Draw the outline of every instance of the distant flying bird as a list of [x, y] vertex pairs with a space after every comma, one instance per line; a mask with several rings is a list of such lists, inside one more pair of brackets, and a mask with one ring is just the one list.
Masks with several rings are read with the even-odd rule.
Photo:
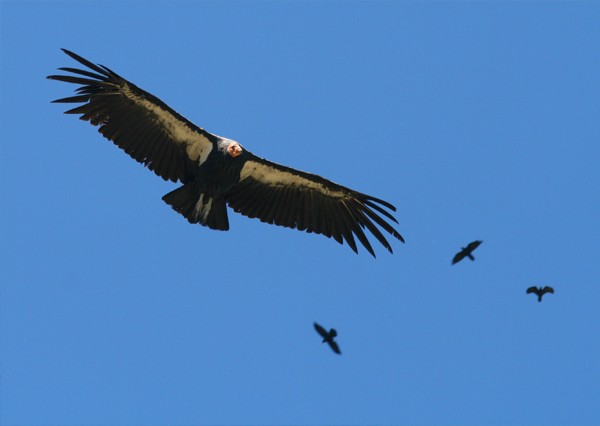
[[468, 244], [467, 247], [462, 247], [460, 252], [457, 253], [454, 257], [452, 261], [453, 265], [457, 263], [463, 259], [463, 258], [467, 257], [473, 261], [475, 260], [474, 255], [473, 257], [472, 252], [483, 242], [478, 240], [477, 240]]
[[529, 294], [533, 293], [536, 294], [538, 298], [538, 302], [541, 302], [542, 300], [543, 295], [547, 293], [551, 293], [554, 294], [554, 290], [552, 287], [546, 286], [542, 288], [543, 287], [539, 287], [533, 286], [527, 289], [526, 293]]
[[338, 354], [341, 354], [338, 344], [333, 340], [337, 335], [337, 331], [333, 328], [328, 331], [320, 325], [314, 321], [314, 328], [323, 339], [322, 342], [323, 343], [327, 342], [333, 351]]
[[[99, 127], [98, 131], [136, 160], [164, 179], [182, 183], [182, 186], [163, 196], [163, 200], [191, 223], [197, 223], [216, 230], [229, 230], [227, 205], [237, 213], [272, 224], [326, 236], [341, 244], [345, 241], [354, 252], [358, 252], [355, 237], [375, 257], [374, 251], [365, 234], [365, 228], [392, 254], [392, 248], [377, 225], [396, 239], [404, 242], [403, 238], [388, 221], [398, 223], [389, 211], [397, 211], [392, 204], [337, 184], [317, 175], [297, 170], [257, 157], [234, 140], [212, 134], [190, 122], [156, 97], [134, 85], [105, 66], [97, 65], [66, 49], [61, 49], [69, 56], [90, 69], [58, 68], [75, 75], [50, 75], [49, 79], [81, 85], [76, 90], [77, 95], [52, 101], [59, 103], [83, 103], [65, 113], [81, 114], [80, 119]], [[306, 136], [314, 140], [318, 136], [310, 129], [306, 129]], [[210, 108], [210, 99], [200, 99], [203, 108]], [[306, 146], [289, 146], [290, 151], [308, 148]]]

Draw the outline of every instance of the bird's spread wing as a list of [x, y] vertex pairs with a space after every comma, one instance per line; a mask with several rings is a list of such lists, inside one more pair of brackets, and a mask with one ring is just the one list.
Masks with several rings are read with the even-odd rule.
[[252, 218], [258, 218], [263, 222], [325, 235], [333, 238], [342, 245], [344, 240], [356, 252], [358, 251], [354, 236], [374, 256], [374, 252], [364, 232], [365, 228], [391, 253], [392, 248], [377, 225], [392, 236], [403, 242], [403, 238], [385, 219], [398, 223], [395, 218], [384, 208], [395, 212], [395, 207], [384, 201], [341, 186], [319, 176], [290, 168], [259, 158], [246, 151], [248, 158], [240, 173], [240, 181], [226, 196], [229, 205], [235, 211]]
[[467, 252], [466, 250], [462, 250], [456, 254], [452, 260], [452, 264], [455, 264], [462, 260], [463, 258], [467, 256]]
[[341, 354], [341, 353], [340, 349], [338, 345], [335, 341], [331, 340], [332, 341], [328, 341], [328, 343], [332, 350], [337, 354]]
[[542, 294], [548, 293], [552, 293], [552, 294], [554, 293], [554, 289], [552, 287], [546, 286], [541, 290], [542, 292]]
[[467, 249], [470, 253], [471, 252], [477, 248], [482, 242], [483, 241], [476, 240], [478, 241], [474, 241], [468, 244]]
[[52, 101], [59, 103], [84, 103], [67, 111], [68, 114], [81, 114], [81, 119], [99, 127], [99, 132], [125, 151], [133, 158], [147, 167], [165, 180], [188, 182], [193, 178], [198, 163], [202, 163], [212, 149], [212, 142], [216, 137], [198, 127], [180, 115], [156, 97], [137, 87], [106, 67], [94, 64], [70, 51], [63, 49], [66, 54], [91, 70], [58, 68], [74, 75], [50, 75], [49, 79], [78, 84], [77, 95]]
[[314, 322], [314, 327], [315, 329], [321, 337], [326, 338], [328, 335], [327, 331], [320, 325], [318, 323]]
[[536, 293], [537, 293], [538, 289], [537, 287], [533, 286], [531, 287], [529, 287], [526, 291], [527, 294]]

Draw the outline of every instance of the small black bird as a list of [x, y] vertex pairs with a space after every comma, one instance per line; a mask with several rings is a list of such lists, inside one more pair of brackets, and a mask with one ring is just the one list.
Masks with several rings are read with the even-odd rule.
[[472, 252], [483, 242], [479, 240], [477, 240], [468, 244], [467, 247], [461, 247], [461, 251], [456, 254], [453, 259], [452, 262], [453, 265], [457, 263], [463, 259], [463, 258], [468, 257], [473, 261], [475, 260], [474, 255], [473, 257]]
[[337, 354], [341, 354], [338, 344], [333, 340], [337, 335], [337, 331], [333, 328], [328, 331], [320, 325], [314, 321], [314, 327], [315, 329], [323, 339], [322, 342], [323, 343], [327, 342], [333, 351]]
[[532, 286], [527, 289], [526, 293], [528, 294], [533, 293], [537, 295], [538, 297], [538, 302], [541, 302], [542, 300], [543, 295], [547, 293], [551, 293], [554, 294], [554, 290], [552, 287], [546, 286], [542, 288], [540, 287]]

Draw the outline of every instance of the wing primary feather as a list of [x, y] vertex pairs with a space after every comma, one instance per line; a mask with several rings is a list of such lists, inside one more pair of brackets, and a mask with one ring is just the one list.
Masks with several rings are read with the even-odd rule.
[[99, 64], [100, 69], [101, 68], [110, 75], [111, 74], [116, 77], [121, 78], [118, 74], [109, 68], [101, 64]]
[[63, 113], [68, 114], [86, 114], [88, 111], [87, 104], [84, 104], [66, 111]]
[[362, 205], [360, 210], [373, 220], [386, 231], [399, 240], [405, 242], [403, 238], [391, 225], [386, 222], [368, 207], [369, 206]]
[[48, 79], [65, 82], [84, 85], [85, 88], [87, 85], [96, 87], [96, 86], [105, 88], [109, 88], [114, 86], [114, 84], [107, 82], [80, 77], [68, 75], [52, 75], [47, 77]]
[[398, 224], [398, 223], [397, 219], [388, 212], [378, 205], [374, 203], [367, 199], [363, 199], [365, 200], [361, 200], [364, 204], [376, 210], [380, 213], [384, 215], [388, 218], [394, 222]]
[[78, 62], [99, 73], [104, 75], [108, 75], [106, 70], [103, 69], [89, 61], [78, 55], [66, 49], [62, 48], [61, 49], [62, 51], [69, 56]]
[[76, 96], [68, 97], [55, 100], [51, 101], [51, 103], [76, 103], [87, 102], [89, 98], [89, 95], [78, 95]]
[[359, 227], [352, 219], [344, 203], [340, 203], [338, 206], [338, 216], [341, 220], [341, 224], [343, 227], [343, 234], [345, 239], [352, 250], [356, 253], [358, 253], [358, 248], [354, 237], [355, 229]]
[[[92, 121], [93, 118], [98, 116], [98, 113], [92, 112], [85, 112], [80, 118], [80, 120], [87, 121]], [[71, 111], [67, 111], [66, 113], [72, 113]], [[95, 119], [94, 121], [96, 121]]]
[[344, 237], [346, 241], [349, 246], [354, 252], [358, 254], [358, 248], [356, 243], [354, 237], [353, 233], [348, 229], [344, 234]]
[[353, 251], [357, 252], [356, 244], [351, 230], [345, 222], [343, 218], [343, 214], [338, 205], [338, 209], [335, 210], [334, 214], [337, 219], [337, 226], [339, 230], [340, 236], [342, 241], [346, 241], [346, 242], [353, 250]]
[[374, 257], [376, 257], [373, 249], [362, 229], [364, 225], [356, 221], [351, 209], [346, 203], [343, 199], [341, 201], [346, 209], [348, 213], [345, 217], [354, 223], [353, 231], [356, 236], [363, 245], [369, 252]]
[[368, 200], [378, 203], [395, 212], [397, 210], [395, 206], [381, 199], [363, 194], [359, 194]]
[[357, 225], [348, 217], [348, 213], [345, 206], [341, 203], [338, 202], [336, 205], [337, 207], [334, 211], [334, 219], [336, 219], [339, 225], [340, 232], [343, 238], [351, 249], [356, 253], [358, 253], [358, 248], [354, 239], [353, 230]]
[[62, 68], [58, 68], [58, 70], [69, 72], [93, 78], [98, 80], [105, 81], [105, 82], [109, 80], [109, 77], [105, 74], [103, 75], [84, 70], [68, 67], [60, 67]]
[[357, 227], [355, 231], [355, 233], [363, 245], [369, 252], [373, 257], [376, 257], [375, 253], [364, 232], [362, 228], [358, 227]]
[[356, 207], [355, 212], [355, 217], [359, 223], [364, 224], [367, 228], [377, 239], [390, 253], [393, 253], [392, 249], [389, 243], [381, 232], [364, 213], [360, 208], [360, 206], [358, 203], [354, 206]]

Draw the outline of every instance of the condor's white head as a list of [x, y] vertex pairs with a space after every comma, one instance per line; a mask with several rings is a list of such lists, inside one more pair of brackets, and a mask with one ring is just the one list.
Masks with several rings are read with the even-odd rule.
[[234, 158], [242, 154], [243, 150], [242, 146], [236, 141], [227, 138], [223, 138], [219, 143], [219, 149], [224, 155], [226, 154]]

